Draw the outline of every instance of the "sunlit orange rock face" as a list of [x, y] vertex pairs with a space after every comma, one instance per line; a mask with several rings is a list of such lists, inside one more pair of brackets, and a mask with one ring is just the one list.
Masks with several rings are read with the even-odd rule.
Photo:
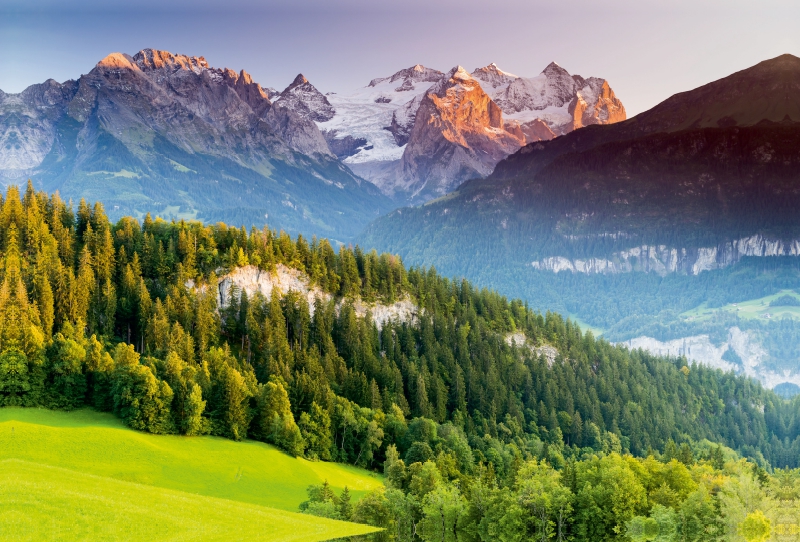
[[611, 124], [626, 120], [626, 112], [622, 103], [615, 95], [607, 81], [594, 79], [588, 81], [586, 86], [579, 92], [570, 104], [569, 111], [573, 118], [572, 130], [595, 124]]
[[420, 201], [441, 195], [455, 188], [465, 180], [487, 176], [500, 161], [529, 143], [549, 140], [589, 125], [615, 123], [626, 119], [625, 107], [614, 94], [606, 80], [593, 77], [587, 79], [570, 73], [552, 62], [538, 77], [524, 78], [502, 71], [494, 64], [476, 70], [471, 74], [457, 66], [429, 89], [422, 99], [401, 162], [398, 176], [410, 191], [412, 200]]
[[464, 180], [488, 175], [498, 161], [521, 147], [525, 142], [525, 136], [518, 124], [514, 124], [511, 131], [505, 129], [502, 112], [498, 105], [485, 93], [478, 82], [460, 66], [450, 71], [445, 78], [430, 89], [420, 104], [415, 123], [402, 159], [402, 174], [413, 180], [412, 185], [414, 193], [443, 194]]

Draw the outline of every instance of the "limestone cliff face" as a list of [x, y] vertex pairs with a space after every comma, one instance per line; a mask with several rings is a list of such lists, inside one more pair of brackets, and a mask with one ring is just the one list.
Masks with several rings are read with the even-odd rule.
[[[770, 365], [770, 355], [759, 341], [758, 336], [751, 331], [745, 331], [735, 326], [728, 329], [727, 339], [720, 344], [714, 344], [708, 335], [697, 335], [662, 341], [646, 336], [637, 337], [618, 343], [632, 349], [643, 349], [655, 355], [675, 357], [685, 356], [687, 360], [711, 367], [746, 375], [758, 380], [767, 388], [773, 388], [777, 385], [786, 382], [800, 385], [800, 372], [795, 370], [777, 369]], [[734, 352], [742, 364], [733, 363], [723, 358], [727, 351]]]
[[[229, 305], [232, 293], [240, 295], [245, 291], [250, 299], [257, 293], [263, 295], [268, 301], [274, 294], [285, 295], [291, 291], [300, 295], [308, 303], [311, 316], [313, 316], [317, 300], [326, 303], [331, 301], [331, 295], [310, 284], [309, 277], [299, 270], [281, 264], [271, 273], [253, 266], [238, 267], [219, 279], [217, 290], [218, 306], [223, 308]], [[407, 298], [389, 305], [381, 303], [365, 303], [360, 298], [350, 301], [357, 316], [364, 317], [369, 314], [379, 330], [388, 322], [415, 323], [421, 310]], [[340, 310], [345, 300], [339, 299], [336, 304], [336, 311]]]
[[561, 256], [548, 257], [531, 263], [534, 268], [558, 273], [564, 271], [585, 274], [616, 274], [636, 271], [656, 273], [660, 275], [671, 273], [680, 273], [696, 275], [702, 272], [724, 268], [739, 262], [744, 257], [800, 256], [800, 240], [785, 241], [777, 239], [769, 239], [759, 234], [725, 243], [712, 247], [702, 247], [691, 249], [666, 247], [666, 245], [633, 247], [613, 254], [608, 258], [571, 259]]
[[524, 142], [518, 130], [516, 134], [504, 129], [502, 110], [483, 90], [479, 83], [460, 66], [450, 71], [441, 81], [432, 87], [421, 101], [401, 164], [402, 171], [414, 195], [444, 195], [466, 179], [488, 175], [498, 161], [519, 148]]

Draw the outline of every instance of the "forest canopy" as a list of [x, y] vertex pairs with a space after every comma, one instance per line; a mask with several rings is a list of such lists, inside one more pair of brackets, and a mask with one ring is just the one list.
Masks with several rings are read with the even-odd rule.
[[[557, 315], [536, 313], [519, 301], [438, 276], [434, 269], [405, 268], [399, 258], [342, 245], [337, 252], [326, 240], [291, 238], [286, 233], [188, 222], [125, 218], [111, 225], [100, 204], [79, 203], [76, 211], [56, 194], [36, 193], [30, 184], [24, 194], [10, 186], [0, 209], [2, 269], [0, 349], [0, 403], [8, 405], [36, 405], [66, 409], [87, 405], [115, 413], [133, 428], [157, 433], [212, 434], [238, 439], [249, 437], [270, 441], [296, 454], [377, 467], [384, 461], [387, 447], [395, 444], [402, 454], [426, 454], [436, 446], [424, 424], [446, 424], [471, 453], [470, 463], [491, 463], [499, 470], [547, 445], [550, 454], [568, 458], [619, 443], [620, 450], [641, 456], [668, 443], [707, 440], [722, 443], [767, 465], [796, 466], [798, 426], [791, 405], [748, 379], [611, 345]], [[313, 303], [292, 291], [266, 298], [231, 289], [227, 306], [219, 305], [220, 278], [235, 267], [254, 266], [271, 273], [280, 265], [300, 271], [313, 286], [330, 295]], [[371, 317], [358, 317], [351, 302], [392, 303], [400, 298], [413, 301], [418, 315], [411, 321], [389, 321], [379, 328]], [[544, 355], [543, 344], [559, 352], [553, 360]], [[522, 346], [508, 339], [512, 335], [525, 337]]]
[[[36, 193], [30, 184], [24, 193], [11, 186], [0, 203], [0, 405], [35, 406], [67, 410], [87, 406], [117, 414], [131, 428], [147, 432], [260, 439], [297, 456], [348, 463], [386, 472], [387, 490], [368, 499], [415, 498], [409, 517], [422, 522], [423, 504], [467, 510], [463, 495], [471, 486], [470, 498], [488, 499], [482, 513], [518, 510], [502, 499], [512, 498], [536, 511], [537, 483], [556, 493], [537, 525], [548, 533], [583, 532], [587, 539], [601, 540], [626, 522], [643, 532], [670, 513], [639, 501], [600, 529], [575, 499], [606, 499], [580, 492], [584, 482], [598, 488], [617, 475], [634, 483], [642, 472], [666, 468], [645, 462], [652, 457], [693, 468], [698, 458], [722, 467], [719, 443], [752, 460], [755, 469], [797, 468], [800, 446], [796, 402], [788, 402], [747, 378], [610, 344], [556, 314], [534, 312], [522, 302], [439, 276], [434, 269], [405, 268], [399, 257], [343, 246], [336, 251], [327, 240], [294, 238], [280, 232], [187, 222], [124, 218], [112, 225], [100, 204], [79, 203], [76, 210], [56, 194]], [[293, 291], [250, 295], [232, 283], [227, 293], [219, 290], [230, 270], [249, 266], [273, 274], [281, 267], [295, 270], [321, 293], [313, 302]], [[352, 509], [343, 498], [313, 487], [307, 509], [378, 524], [364, 507]], [[415, 318], [379, 323], [368, 313], [358, 316], [356, 302], [374, 307], [400, 300], [414, 304]], [[693, 483], [677, 503], [695, 495], [692, 506], [714, 505], [698, 492], [714, 485]], [[514, 498], [496, 491], [502, 488], [518, 492]], [[473, 532], [480, 533], [481, 518], [474, 519]], [[496, 536], [487, 530], [479, 540]]]

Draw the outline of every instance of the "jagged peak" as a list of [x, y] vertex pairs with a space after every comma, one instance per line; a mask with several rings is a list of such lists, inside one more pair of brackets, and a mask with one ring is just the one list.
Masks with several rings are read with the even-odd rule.
[[132, 60], [143, 70], [164, 68], [177, 66], [197, 73], [210, 68], [208, 63], [204, 57], [200, 57], [177, 54], [162, 50], [148, 48], [140, 51], [133, 56]]
[[441, 94], [458, 85], [464, 84], [468, 87], [475, 85], [480, 86], [479, 82], [469, 74], [463, 66], [457, 65], [446, 74], [435, 84], [430, 88], [429, 92], [436, 94]]
[[298, 86], [309, 82], [307, 78], [301, 73], [296, 76], [296, 77], [292, 83], [291, 86]]
[[306, 77], [301, 73], [295, 77], [292, 83], [283, 90], [281, 94], [283, 95], [289, 93], [294, 89], [303, 85], [308, 84], [312, 86]]
[[376, 78], [370, 81], [367, 87], [373, 87], [386, 81], [395, 82], [402, 79], [404, 83], [408, 83], [409, 90], [412, 83], [421, 82], [437, 82], [444, 74], [438, 70], [426, 67], [420, 64], [414, 66], [400, 70], [388, 77]]
[[465, 80], [472, 80], [473, 78], [471, 74], [461, 65], [458, 65], [452, 69], [448, 74], [448, 78], [451, 78]]
[[254, 82], [251, 75], [243, 69], [240, 72], [239, 77], [243, 84], [251, 84]]
[[117, 52], [108, 55], [99, 62], [97, 63], [96, 67], [101, 68], [125, 68], [130, 69], [134, 67], [133, 60], [129, 55]]
[[547, 76], [570, 76], [569, 72], [554, 61], [553, 61], [541, 72]]
[[496, 75], [517, 78], [518, 76], [508, 72], [506, 72], [499, 68], [496, 63], [493, 62], [488, 65], [484, 67], [480, 68], [476, 68], [473, 72], [473, 74], [479, 73]]

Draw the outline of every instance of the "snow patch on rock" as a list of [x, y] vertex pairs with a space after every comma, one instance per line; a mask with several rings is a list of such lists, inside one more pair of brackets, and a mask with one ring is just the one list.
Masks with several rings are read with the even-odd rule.
[[403, 153], [405, 144], [422, 97], [434, 82], [438, 81], [444, 73], [418, 65], [410, 68], [401, 70], [389, 77], [373, 79], [368, 85], [346, 94], [331, 94], [327, 97], [335, 111], [333, 117], [317, 124], [321, 130], [336, 133], [336, 137], [343, 138], [349, 136], [355, 139], [363, 139], [368, 142], [343, 161], [348, 165], [399, 160]]

